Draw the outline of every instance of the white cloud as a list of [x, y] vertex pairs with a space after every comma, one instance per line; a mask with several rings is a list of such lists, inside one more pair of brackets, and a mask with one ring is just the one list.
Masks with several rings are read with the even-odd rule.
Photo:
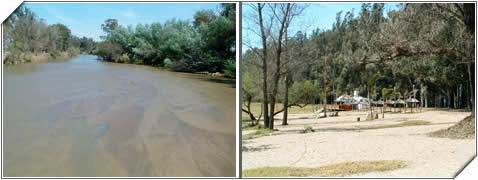
[[123, 12], [123, 14], [122, 15], [126, 17], [136, 17], [137, 16], [135, 12], [131, 10], [130, 10]]
[[70, 23], [76, 23], [73, 19], [65, 17], [61, 15], [57, 15], [56, 18], [62, 21]]
[[56, 9], [45, 6], [44, 9], [50, 14], [56, 17], [56, 19], [57, 19], [64, 22], [65, 23], [69, 23], [78, 24], [78, 22], [71, 18], [65, 17], [62, 13], [57, 10]]

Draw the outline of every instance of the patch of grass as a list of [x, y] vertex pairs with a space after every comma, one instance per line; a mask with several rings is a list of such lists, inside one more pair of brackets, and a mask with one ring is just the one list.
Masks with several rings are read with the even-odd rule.
[[311, 126], [308, 126], [304, 127], [304, 129], [300, 130], [299, 133], [305, 134], [306, 133], [315, 132], [315, 131]]
[[470, 116], [469, 116], [452, 126], [448, 128], [429, 133], [428, 135], [432, 137], [448, 138], [457, 139], [463, 139], [474, 138], [475, 136], [475, 123], [472, 117]]
[[133, 58], [133, 63], [136, 64], [143, 64], [143, 60], [141, 59]]
[[244, 135], [242, 137], [243, 140], [248, 140], [261, 137], [266, 136], [277, 135], [281, 133], [275, 132], [278, 130], [264, 129], [260, 129], [256, 131], [256, 132]]
[[420, 120], [410, 120], [412, 121], [407, 121], [396, 124], [389, 125], [385, 125], [372, 128], [370, 129], [376, 129], [393, 128], [399, 127], [412, 126], [425, 125], [429, 125], [430, 123], [431, 122]]
[[[310, 104], [302, 108], [295, 106], [288, 108], [289, 115], [290, 114], [310, 114], [315, 112], [314, 109], [314, 105], [310, 105]], [[251, 111], [252, 111], [254, 115], [258, 116], [261, 112], [261, 105], [263, 104], [256, 102], [252, 103], [251, 104]], [[281, 109], [283, 105], [281, 103], [277, 103], [275, 108], [276, 110]], [[249, 116], [247, 113], [243, 112], [242, 111], [242, 115], [243, 119]], [[243, 105], [242, 107], [246, 109], [245, 105], [244, 107]], [[319, 108], [321, 107], [319, 104]]]
[[243, 115], [242, 120], [242, 124], [241, 129], [242, 131], [247, 130], [253, 130], [262, 129], [263, 127], [263, 125], [261, 124], [255, 124], [255, 121], [253, 126], [252, 124], [252, 121], [248, 115], [245, 118]]
[[262, 129], [265, 127], [261, 124], [258, 124], [252, 125], [249, 123], [245, 124], [243, 124], [241, 129], [242, 131], [247, 130], [255, 130]]
[[246, 177], [312, 177], [339, 177], [362, 173], [388, 171], [397, 169], [407, 167], [406, 161], [396, 160], [381, 160], [377, 161], [364, 161], [348, 162], [340, 163], [313, 168], [293, 167], [264, 167], [260, 168], [248, 169], [243, 171], [243, 176]]

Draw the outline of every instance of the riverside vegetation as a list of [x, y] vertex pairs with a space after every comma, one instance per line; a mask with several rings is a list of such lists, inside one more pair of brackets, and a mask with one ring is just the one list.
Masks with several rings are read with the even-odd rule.
[[171, 19], [163, 23], [139, 24], [134, 28], [130, 25], [126, 27], [119, 25], [117, 19], [107, 19], [101, 26], [106, 35], [101, 37], [102, 42], [96, 42], [90, 38], [73, 36], [71, 31], [66, 25], [60, 24], [48, 25], [46, 21], [37, 17], [35, 13], [28, 8], [22, 5], [4, 22], [4, 40], [3, 38], [5, 56], [3, 60], [3, 64], [12, 64], [25, 63], [39, 60], [66, 59], [81, 54], [93, 54], [99, 56], [105, 61], [120, 63], [140, 64], [167, 68], [173, 71], [190, 72], [214, 73], [233, 78], [235, 74], [235, 33], [236, 15], [235, 4], [225, 3], [220, 5], [220, 11], [202, 10], [196, 12], [192, 22], [188, 20]]
[[135, 29], [133, 26], [124, 27], [118, 24], [117, 19], [108, 19], [102, 24], [102, 28], [107, 35], [103, 37], [104, 41], [100, 42], [93, 53], [107, 61], [122, 63], [142, 64], [168, 68], [174, 71], [187, 72], [205, 72], [214, 73], [219, 72], [229, 77], [235, 77], [235, 18], [236, 14], [235, 9], [235, 4], [226, 4], [221, 4], [221, 8], [220, 12], [215, 12], [211, 10], [201, 10], [195, 13], [193, 22], [191, 23], [187, 20], [172, 19], [165, 22], [166, 23], [138, 24]]
[[91, 38], [82, 37], [82, 38], [72, 35], [71, 30], [63, 24], [56, 24], [48, 25], [46, 21], [36, 16], [36, 15], [32, 10], [21, 5], [7, 18], [3, 24], [3, 49], [5, 53], [3, 61], [4, 64], [17, 64], [43, 60], [62, 59], [67, 59], [79, 55], [80, 53], [89, 54], [94, 49], [96, 42]]

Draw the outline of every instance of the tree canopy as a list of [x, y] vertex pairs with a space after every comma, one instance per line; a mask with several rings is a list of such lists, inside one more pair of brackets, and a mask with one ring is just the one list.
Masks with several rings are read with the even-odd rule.
[[174, 71], [191, 72], [203, 72], [205, 71], [213, 73], [218, 72], [224, 73], [226, 76], [235, 77], [235, 4], [222, 4], [220, 12], [215, 12], [211, 10], [203, 10], [196, 12], [193, 21], [176, 19], [170, 19], [163, 23], [139, 24], [135, 27], [131, 26], [126, 27], [119, 25], [117, 20], [113, 19], [107, 19], [102, 27], [106, 34], [104, 41], [100, 43], [93, 52], [107, 61], [111, 61], [123, 63], [130, 63], [143, 64], [155, 66], [168, 67]]
[[[280, 75], [280, 84], [285, 84], [286, 75], [290, 73], [293, 80], [293, 87], [300, 87], [312, 82], [317, 83], [315, 89], [324, 89], [325, 68], [327, 68], [327, 103], [333, 103], [334, 99], [344, 94], [351, 94], [355, 90], [359, 90], [359, 95], [379, 100], [415, 97], [420, 100], [423, 106], [430, 106], [456, 108], [472, 108], [474, 88], [474, 31], [470, 30], [469, 25], [475, 14], [466, 13], [470, 5], [474, 8], [474, 4], [453, 3], [445, 4], [420, 3], [400, 4], [398, 9], [386, 12], [383, 3], [363, 3], [357, 16], [350, 12], [338, 12], [331, 29], [322, 29], [318, 27], [309, 34], [299, 31], [292, 36], [286, 38], [287, 45], [284, 43]], [[254, 74], [259, 78], [266, 77], [255, 71], [264, 66], [261, 59], [265, 53], [272, 54], [277, 50], [277, 45], [272, 42], [266, 44], [261, 48], [251, 48], [243, 55], [244, 75]], [[297, 97], [305, 104], [320, 102], [322, 96], [317, 96], [312, 99], [295, 95], [301, 91], [292, 90], [287, 93], [293, 101]], [[256, 101], [262, 101], [264, 92], [248, 89], [246, 96], [255, 95], [251, 100]], [[264, 83], [243, 78], [243, 84], [254, 84], [254, 89], [262, 89]], [[267, 58], [265, 63], [269, 66], [274, 64], [277, 54]], [[282, 96], [287, 86], [282, 86], [277, 96]], [[266, 83], [271, 81], [272, 72], [268, 72]], [[256, 31], [260, 32], [258, 27], [246, 27]], [[325, 67], [325, 56], [327, 56], [327, 67]], [[266, 94], [273, 94], [268, 89]], [[280, 103], [285, 99], [278, 98]], [[266, 38], [271, 39], [266, 33]]]
[[34, 12], [22, 5], [21, 5], [7, 18], [3, 25], [3, 38], [5, 57], [3, 60], [4, 63], [9, 63], [13, 64], [31, 61], [32, 57], [33, 56], [39, 53], [46, 53], [55, 58], [62, 54], [66, 54], [71, 57], [76, 55], [81, 52], [86, 53], [90, 53], [96, 44], [93, 39], [84, 37], [80, 38], [73, 35], [68, 27], [62, 24], [56, 24], [48, 25], [44, 19], [38, 18]]

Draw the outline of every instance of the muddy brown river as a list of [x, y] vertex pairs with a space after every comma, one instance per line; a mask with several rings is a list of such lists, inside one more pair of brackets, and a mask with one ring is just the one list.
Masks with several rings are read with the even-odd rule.
[[176, 73], [145, 66], [110, 63], [99, 61], [96, 56], [84, 55], [69, 60], [56, 62], [23, 64], [4, 67], [3, 88], [3, 140], [4, 176], [51, 177], [70, 177], [125, 176], [144, 177], [159, 176], [164, 177], [235, 176], [236, 156], [235, 90], [234, 81], [222, 80], [212, 80], [206, 76], [183, 73]]

